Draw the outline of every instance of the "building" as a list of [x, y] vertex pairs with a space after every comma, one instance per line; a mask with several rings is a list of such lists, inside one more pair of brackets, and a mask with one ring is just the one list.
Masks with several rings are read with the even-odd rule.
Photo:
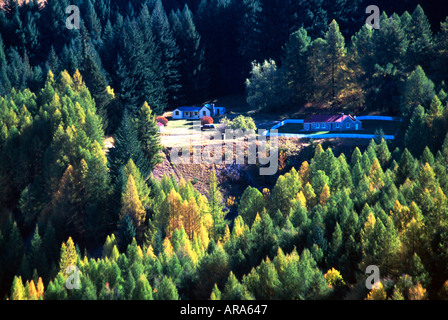
[[173, 111], [173, 120], [187, 119], [188, 120], [198, 120], [206, 116], [214, 117], [223, 115], [227, 110], [223, 107], [218, 107], [213, 104], [207, 104], [201, 107], [181, 107]]
[[319, 115], [313, 116], [308, 119], [304, 120], [304, 131], [340, 131], [338, 132], [347, 131], [355, 131], [362, 130], [362, 122], [355, 117], [350, 115], [346, 115], [342, 113], [338, 115]]

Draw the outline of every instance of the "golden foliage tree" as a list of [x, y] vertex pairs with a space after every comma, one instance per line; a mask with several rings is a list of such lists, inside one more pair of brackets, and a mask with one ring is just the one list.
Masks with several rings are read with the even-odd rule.
[[77, 266], [78, 256], [75, 245], [71, 237], [69, 237], [67, 241], [67, 242], [62, 243], [61, 247], [60, 256], [60, 260], [59, 265], [60, 269], [60, 273], [65, 274], [67, 267], [72, 266]]
[[182, 220], [183, 226], [190, 240], [192, 240], [195, 234], [199, 234], [201, 227], [201, 217], [199, 208], [194, 198], [190, 198], [189, 202], [185, 200], [182, 206], [182, 211], [183, 215]]
[[366, 299], [367, 300], [386, 300], [387, 296], [386, 292], [381, 282], [379, 282], [374, 285], [379, 287], [377, 288], [374, 287], [369, 293]]
[[124, 191], [122, 195], [122, 205], [120, 214], [120, 218], [123, 219], [127, 214], [132, 218], [135, 228], [137, 232], [137, 235], [141, 236], [143, 232], [142, 228], [146, 217], [146, 212], [141, 202], [135, 182], [134, 178], [132, 174], [130, 174]]

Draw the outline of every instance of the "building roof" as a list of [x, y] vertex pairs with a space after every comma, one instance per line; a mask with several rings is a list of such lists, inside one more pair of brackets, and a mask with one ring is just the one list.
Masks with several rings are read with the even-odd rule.
[[185, 107], [181, 107], [175, 110], [179, 110], [183, 112], [196, 112], [200, 111], [203, 107], [191, 107], [183, 106]]
[[332, 123], [337, 123], [342, 122], [346, 119], [349, 118], [353, 121], [357, 121], [353, 116], [349, 115], [340, 114], [338, 115], [318, 115], [312, 116], [304, 121], [304, 123], [321, 123], [325, 122]]
[[[212, 107], [210, 104], [206, 104], [203, 106], [186, 106], [180, 107], [174, 110], [179, 110], [183, 112], [197, 112], [204, 108], [206, 108], [210, 110], [211, 112]], [[226, 108], [222, 107], [215, 106], [215, 108], [225, 109]]]

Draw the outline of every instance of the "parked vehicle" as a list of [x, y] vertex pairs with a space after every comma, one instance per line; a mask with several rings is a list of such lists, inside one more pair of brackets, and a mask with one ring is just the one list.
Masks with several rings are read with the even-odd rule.
[[206, 124], [202, 126], [201, 129], [203, 131], [209, 130], [213, 130], [215, 129], [215, 125], [213, 124]]

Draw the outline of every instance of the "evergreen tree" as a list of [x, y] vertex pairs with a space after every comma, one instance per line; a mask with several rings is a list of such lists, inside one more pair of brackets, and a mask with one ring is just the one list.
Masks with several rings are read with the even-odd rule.
[[222, 300], [251, 300], [253, 299], [250, 294], [247, 290], [245, 286], [241, 284], [235, 276], [233, 272], [231, 271], [228, 278], [224, 288], [224, 291], [222, 293]]
[[136, 123], [136, 128], [138, 135], [138, 139], [140, 143], [142, 151], [146, 159], [149, 163], [151, 168], [153, 168], [163, 160], [160, 154], [162, 147], [160, 140], [160, 136], [158, 132], [158, 127], [156, 123], [155, 118], [149, 105], [145, 102], [142, 107], [138, 115]]
[[345, 59], [346, 51], [344, 38], [339, 29], [338, 23], [334, 20], [330, 24], [329, 28], [325, 36], [326, 44], [326, 54], [325, 59], [328, 63], [325, 72], [327, 76], [328, 86], [331, 90], [328, 97], [333, 100], [337, 98], [341, 91], [346, 85], [346, 81], [344, 73], [344, 68], [346, 69]]
[[136, 283], [136, 286], [134, 291], [134, 295], [133, 299], [136, 300], [153, 300], [152, 288], [151, 287], [145, 275], [143, 274], [142, 273]]
[[179, 98], [179, 93], [181, 89], [180, 80], [179, 67], [180, 63], [179, 56], [180, 51], [177, 43], [161, 0], [157, 0], [151, 15], [150, 23], [154, 37], [160, 51], [161, 61], [161, 77], [164, 81], [163, 86], [166, 88], [169, 100], [168, 101], [170, 105], [175, 105]]
[[257, 214], [261, 213], [265, 205], [265, 201], [263, 196], [261, 192], [256, 189], [249, 186], [243, 193], [241, 197], [240, 203], [238, 207], [238, 212], [239, 214], [247, 225], [251, 226], [253, 223]]
[[226, 225], [224, 208], [223, 203], [222, 195], [219, 189], [218, 181], [216, 175], [215, 170], [213, 170], [210, 176], [209, 191], [208, 200], [211, 214], [214, 222], [213, 231], [213, 239], [218, 240], [224, 233], [224, 229]]
[[308, 35], [306, 29], [302, 27], [297, 31], [291, 34], [287, 43], [284, 49], [284, 57], [282, 60], [282, 65], [285, 69], [285, 80], [287, 87], [292, 90], [292, 98], [295, 103], [305, 102], [310, 98], [309, 85], [310, 79], [308, 71], [309, 66], [307, 65], [308, 55], [308, 49], [311, 43], [311, 39]]
[[410, 67], [413, 68], [418, 65], [421, 65], [425, 70], [429, 65], [429, 60], [430, 62], [433, 55], [433, 33], [431, 29], [431, 25], [422, 8], [419, 4], [414, 11], [412, 15], [412, 20], [409, 25], [410, 31], [409, 38], [410, 36], [410, 41], [408, 51], [407, 53]]
[[158, 287], [156, 287], [157, 291], [157, 293], [155, 296], [156, 300], [177, 300], [179, 299], [179, 295], [176, 287], [173, 282], [171, 278], [164, 276], [160, 283]]
[[131, 158], [144, 177], [148, 177], [150, 170], [149, 164], [146, 160], [142, 150], [140, 142], [138, 138], [138, 133], [135, 127], [135, 123], [129, 113], [125, 112], [119, 128], [118, 129], [115, 136], [115, 146], [110, 150], [109, 155], [111, 174], [114, 179], [118, 178], [120, 173], [121, 167], [127, 164]]
[[[101, 117], [102, 122], [102, 126], [105, 130], [108, 126], [108, 116], [109, 118], [108, 106], [114, 98], [114, 94], [113, 93], [108, 85], [106, 78], [101, 70], [100, 66], [98, 64], [95, 60], [94, 55], [91, 51], [94, 50], [90, 45], [84, 44], [84, 50], [83, 65], [82, 69], [83, 77], [90, 92], [95, 101], [96, 106], [98, 115]], [[96, 53], [97, 57], [99, 55]]]
[[410, 152], [416, 156], [420, 156], [424, 149], [427, 144], [428, 131], [427, 124], [425, 120], [425, 111], [422, 106], [418, 106], [413, 113], [409, 126], [406, 132], [405, 139], [405, 143]]
[[120, 224], [119, 231], [121, 246], [121, 248], [126, 248], [136, 236], [136, 230], [132, 219], [130, 216], [126, 215], [122, 220]]
[[419, 66], [414, 70], [404, 84], [400, 104], [400, 109], [406, 125], [416, 109], [417, 106], [420, 105], [426, 109], [430, 104], [435, 95], [434, 86], [433, 82], [428, 79], [423, 69]]
[[186, 3], [184, 9], [171, 12], [170, 17], [173, 33], [179, 46], [179, 56], [180, 62], [179, 67], [180, 79], [182, 87], [181, 93], [179, 98], [179, 102], [184, 101], [190, 103], [195, 103], [208, 96], [208, 86], [210, 78], [205, 60], [205, 51], [203, 41], [197, 29], [193, 20], [193, 14]]

